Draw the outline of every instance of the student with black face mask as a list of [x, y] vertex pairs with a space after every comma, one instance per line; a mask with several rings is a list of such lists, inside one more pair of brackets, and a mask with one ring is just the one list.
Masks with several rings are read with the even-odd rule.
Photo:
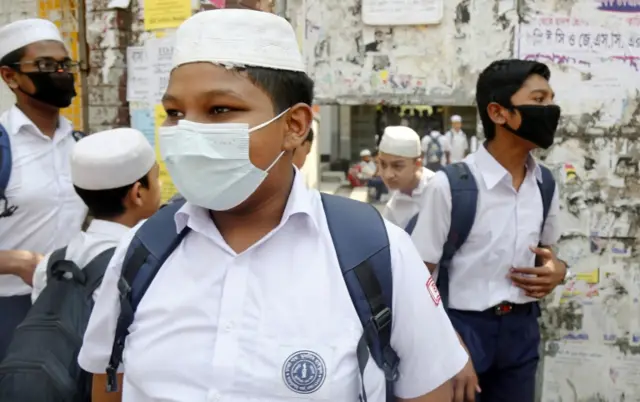
[[75, 143], [83, 134], [74, 131], [69, 121], [60, 116], [60, 109], [68, 107], [76, 95], [75, 82], [76, 63], [71, 60], [60, 33], [52, 22], [40, 19], [25, 19], [0, 27], [0, 76], [16, 97], [16, 104], [0, 116], [0, 361], [4, 355], [15, 326], [24, 318], [31, 304], [30, 296], [33, 271], [43, 255], [64, 246], [80, 231], [87, 212], [86, 207], [73, 188], [70, 171], [70, 156]]
[[472, 361], [453, 379], [455, 390], [454, 402], [474, 402], [479, 391], [482, 402], [533, 402], [540, 336], [537, 319], [540, 311], [537, 301], [548, 295], [567, 278], [569, 272], [565, 263], [559, 260], [552, 250], [560, 236], [559, 209], [557, 188], [550, 170], [537, 162], [530, 152], [538, 148], [548, 149], [553, 143], [561, 112], [560, 107], [554, 104], [554, 93], [549, 84], [550, 72], [546, 65], [534, 61], [514, 60], [499, 60], [488, 66], [478, 77], [476, 99], [487, 142], [461, 162], [447, 166], [433, 177], [427, 187], [412, 238], [429, 270], [438, 272], [437, 284], [445, 307], [462, 343], [468, 351]]

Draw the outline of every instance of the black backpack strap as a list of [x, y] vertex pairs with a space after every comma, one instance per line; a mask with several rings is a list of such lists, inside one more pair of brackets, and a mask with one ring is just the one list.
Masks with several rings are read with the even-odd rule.
[[74, 139], [76, 142], [81, 140], [82, 138], [86, 137], [86, 134], [81, 131], [74, 130], [71, 134]]
[[452, 206], [451, 213], [451, 221], [449, 233], [443, 248], [443, 252], [438, 265], [438, 273], [437, 286], [445, 309], [448, 309], [449, 295], [449, 270], [451, 262], [455, 254], [467, 239], [474, 223], [477, 209], [478, 190], [476, 181], [468, 165], [462, 161], [445, 166], [443, 170], [447, 177], [450, 185]]
[[419, 213], [417, 213], [410, 219], [405, 228], [405, 231], [409, 234], [411, 235], [414, 230], [417, 223], [418, 217], [419, 217]]
[[103, 251], [89, 262], [82, 270], [85, 276], [86, 288], [91, 295], [100, 286], [107, 267], [115, 251], [115, 247], [113, 247]]
[[540, 234], [542, 237], [542, 234], [554, 195], [556, 184], [552, 172], [546, 167], [540, 164], [539, 163], [539, 167], [541, 171], [542, 180], [537, 181], [542, 200], [543, 208], [543, 214], [542, 225]]
[[53, 280], [54, 276], [54, 269], [60, 262], [65, 260], [66, 256], [67, 247], [63, 247], [54, 251], [49, 257], [47, 267], [47, 280], [49, 281]]
[[[392, 321], [393, 282], [389, 241], [385, 224], [380, 214], [373, 206], [346, 198], [322, 193], [321, 197], [330, 234], [349, 294], [363, 327], [363, 334], [358, 343], [356, 352], [361, 380], [370, 355], [385, 375], [387, 400], [391, 401], [395, 400], [393, 393], [394, 383], [398, 377], [399, 357], [390, 344]], [[362, 381], [361, 402], [368, 401]]]
[[111, 355], [106, 369], [107, 379], [107, 392], [114, 392], [118, 391], [117, 370], [121, 362], [129, 327], [133, 323], [136, 310], [145, 293], [166, 260], [189, 232], [188, 226], [178, 234], [175, 225], [174, 215], [182, 206], [185, 202], [174, 202], [161, 209], [144, 223], [137, 231], [129, 246], [123, 262], [121, 275], [118, 285], [120, 296], [120, 313], [117, 323]]

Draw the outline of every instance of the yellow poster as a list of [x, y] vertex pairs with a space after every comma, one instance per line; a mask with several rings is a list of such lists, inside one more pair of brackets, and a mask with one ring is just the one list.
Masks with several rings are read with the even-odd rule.
[[192, 15], [191, 4], [191, 0], [144, 0], [144, 24], [145, 30], [150, 31], [171, 28], [177, 28], [181, 23]]
[[166, 118], [166, 113], [162, 105], [156, 105], [154, 109], [155, 135], [155, 149], [157, 161], [160, 167], [160, 174], [159, 174], [162, 185], [162, 201], [163, 203], [169, 200], [177, 191], [174, 185], [163, 161], [161, 157], [159, 147], [158, 128], [162, 125]]

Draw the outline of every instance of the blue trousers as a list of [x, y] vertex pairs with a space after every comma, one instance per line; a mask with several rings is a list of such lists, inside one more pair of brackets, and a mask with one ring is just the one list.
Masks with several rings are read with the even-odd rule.
[[540, 333], [537, 319], [540, 314], [538, 303], [530, 303], [526, 308], [503, 315], [497, 315], [492, 309], [481, 312], [450, 310], [449, 315], [453, 325], [467, 346], [475, 369], [479, 379], [479, 384], [482, 391], [475, 400], [479, 402], [534, 402], [537, 369], [539, 358]]
[[375, 200], [378, 201], [380, 200], [382, 194], [386, 194], [388, 191], [381, 177], [374, 177], [368, 181], [367, 186], [370, 188], [374, 188], [375, 190]]
[[8, 347], [12, 339], [13, 333], [15, 329], [25, 318], [32, 304], [31, 301], [31, 295], [23, 295], [25, 296], [0, 297], [0, 361], [2, 361], [6, 355]]

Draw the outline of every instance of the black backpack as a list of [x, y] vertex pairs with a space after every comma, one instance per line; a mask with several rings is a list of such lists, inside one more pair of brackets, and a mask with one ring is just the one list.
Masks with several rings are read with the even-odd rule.
[[54, 252], [50, 257], [47, 269], [48, 283], [24, 320], [16, 329], [5, 358], [0, 365], [0, 401], [23, 402], [89, 402], [91, 398], [91, 375], [80, 368], [77, 359], [84, 335], [94, 303], [92, 296], [101, 283], [106, 268], [116, 248], [108, 249], [97, 256], [82, 270], [73, 262], [65, 259], [66, 247]]

